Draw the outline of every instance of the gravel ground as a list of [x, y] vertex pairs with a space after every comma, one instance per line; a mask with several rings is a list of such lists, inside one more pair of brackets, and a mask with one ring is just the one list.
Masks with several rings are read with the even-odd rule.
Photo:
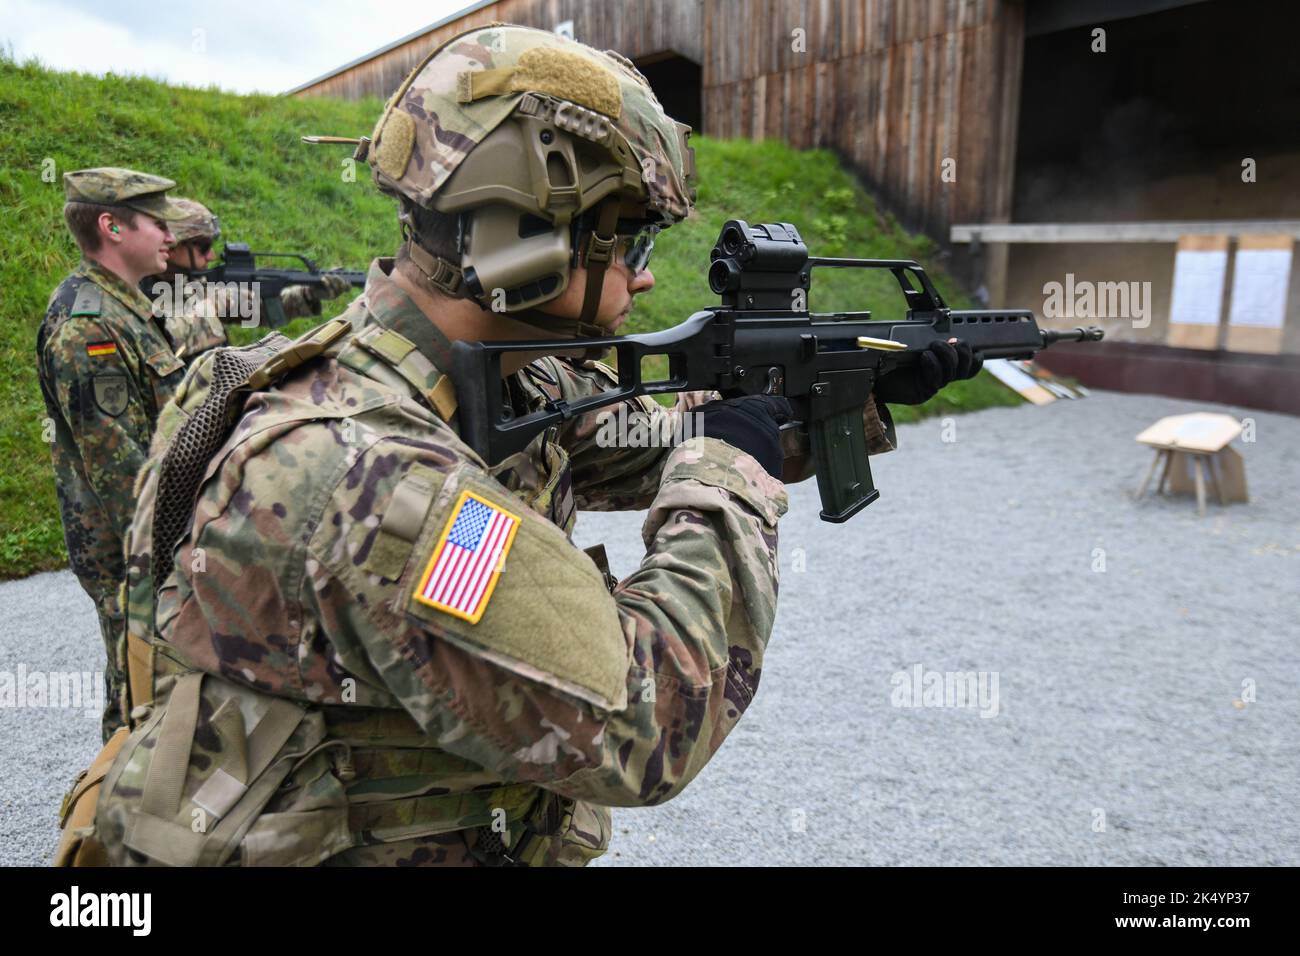
[[[1209, 865], [1300, 864], [1300, 633], [1296, 611], [1300, 564], [1300, 418], [1229, 408], [1217, 409], [1256, 420], [1257, 442], [1244, 445], [1252, 504], [1210, 507], [1202, 520], [1190, 499], [1130, 500], [1151, 455], [1132, 436], [1159, 417], [1208, 407], [1159, 397], [1096, 393], [1084, 401], [986, 411], [952, 419], [956, 441], [943, 441], [944, 422], [934, 420], [900, 429], [901, 451], [872, 460], [881, 499], [844, 526], [817, 521], [815, 481], [791, 488], [791, 509], [781, 528], [782, 596], [760, 694], [725, 746], [684, 795], [661, 807], [616, 811], [612, 851], [598, 864]], [[57, 802], [73, 776], [97, 751], [98, 723], [78, 710], [0, 707], [0, 864], [44, 864], [55, 842]], [[100, 646], [91, 605], [66, 571], [0, 585], [0, 672], [96, 668]], [[918, 664], [924, 673], [983, 672], [987, 696], [973, 706], [896, 706]], [[626, 574], [638, 563], [640, 514], [582, 516], [578, 544], [606, 543], [616, 573]]]

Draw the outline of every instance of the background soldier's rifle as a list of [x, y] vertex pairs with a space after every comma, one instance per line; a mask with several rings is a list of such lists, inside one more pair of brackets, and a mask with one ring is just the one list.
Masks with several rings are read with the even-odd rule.
[[[214, 268], [197, 274], [193, 277], [207, 282], [240, 283], [240, 288], [256, 289], [260, 298], [261, 323], [271, 328], [281, 327], [288, 322], [279, 296], [286, 287], [297, 285], [303, 285], [319, 289], [325, 285], [324, 276], [329, 275], [340, 277], [356, 288], [364, 288], [366, 272], [346, 270], [320, 270], [312, 260], [301, 253], [253, 252], [246, 242], [226, 242], [222, 259]], [[299, 260], [307, 271], [259, 268], [256, 260], [260, 258], [286, 258]]]

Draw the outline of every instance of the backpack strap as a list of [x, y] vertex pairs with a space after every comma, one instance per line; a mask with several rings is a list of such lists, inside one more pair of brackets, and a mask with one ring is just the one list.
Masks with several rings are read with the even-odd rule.
[[168, 818], [175, 816], [179, 809], [182, 788], [190, 758], [191, 745], [198, 718], [202, 673], [190, 673], [178, 679], [168, 699], [168, 705], [147, 774], [141, 805], [143, 811], [157, 817]]
[[454, 384], [450, 376], [438, 370], [430, 359], [423, 354], [414, 343], [396, 331], [382, 326], [371, 326], [358, 334], [354, 340], [355, 344], [379, 359], [393, 370], [419, 394], [443, 421], [450, 422], [457, 410], [458, 406]]
[[[210, 675], [192, 671], [177, 678], [163, 711], [159, 712], [132, 737], [133, 748], [126, 762], [136, 761], [135, 750], [148, 759], [138, 807], [130, 812], [122, 843], [153, 861], [176, 866], [221, 865], [228, 861], [249, 828], [302, 757], [311, 753], [324, 735], [323, 717], [309, 718], [306, 708], [282, 698], [270, 698], [250, 732], [242, 733], [242, 719], [235, 722], [240, 733], [227, 741], [233, 748], [195, 790], [191, 762], [204, 686], [231, 687]], [[228, 698], [229, 713], [240, 714], [241, 708]], [[117, 786], [117, 776], [107, 782], [111, 793]], [[141, 749], [143, 739], [152, 738], [152, 745]], [[194, 828], [194, 819], [201, 819], [204, 825]]]

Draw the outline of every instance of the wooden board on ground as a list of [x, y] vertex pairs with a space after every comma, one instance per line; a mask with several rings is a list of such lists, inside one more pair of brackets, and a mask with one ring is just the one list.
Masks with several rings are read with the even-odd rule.
[[1085, 390], [1068, 386], [1056, 378], [1050, 371], [1028, 360], [989, 359], [985, 361], [984, 368], [1002, 383], [1035, 405], [1042, 405], [1050, 403], [1058, 398], [1075, 399], [1087, 394]]

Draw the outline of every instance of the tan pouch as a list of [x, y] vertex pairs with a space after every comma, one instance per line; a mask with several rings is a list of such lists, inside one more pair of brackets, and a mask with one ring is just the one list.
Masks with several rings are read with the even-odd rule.
[[[612, 829], [610, 808], [559, 796], [552, 793], [549, 797], [549, 807], [529, 821], [534, 832], [527, 834], [516, 850], [516, 862], [528, 866], [584, 866], [605, 853], [608, 847]], [[558, 814], [558, 819], [552, 830], [547, 820], [553, 814]]]
[[[110, 865], [220, 866], [235, 862], [268, 865], [288, 865], [319, 862], [321, 853], [350, 840], [345, 792], [330, 772], [329, 748], [321, 746], [326, 731], [322, 714], [299, 703], [261, 693], [208, 674], [181, 673], [151, 716], [133, 732], [105, 777], [95, 820]], [[316, 811], [310, 826], [294, 813]]]
[[124, 726], [117, 729], [88, 768], [79, 775], [70, 791], [64, 798], [60, 812], [61, 837], [52, 864], [58, 867], [83, 867], [106, 866], [108, 862], [103, 845], [95, 837], [95, 816], [100, 789], [105, 776], [130, 733], [130, 729]]

